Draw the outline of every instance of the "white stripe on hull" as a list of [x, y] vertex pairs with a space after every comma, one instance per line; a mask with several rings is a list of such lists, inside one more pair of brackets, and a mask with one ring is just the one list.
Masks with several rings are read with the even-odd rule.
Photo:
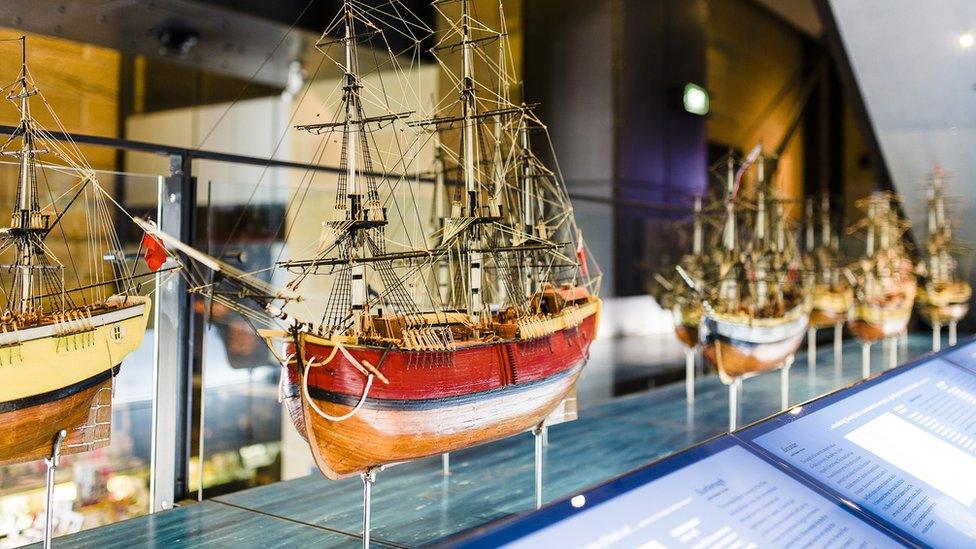
[[[515, 391], [500, 391], [497, 395], [490, 395], [478, 400], [456, 405], [449, 404], [420, 410], [382, 409], [363, 407], [356, 415], [357, 420], [367, 424], [380, 435], [399, 436], [425, 436], [452, 435], [469, 431], [477, 431], [520, 418], [539, 416], [540, 421], [549, 411], [541, 408], [551, 407], [563, 398], [574, 385], [581, 371], [582, 363], [578, 363], [570, 375], [563, 375], [552, 381], [539, 383], [529, 388]], [[323, 421], [312, 413], [312, 421]]]

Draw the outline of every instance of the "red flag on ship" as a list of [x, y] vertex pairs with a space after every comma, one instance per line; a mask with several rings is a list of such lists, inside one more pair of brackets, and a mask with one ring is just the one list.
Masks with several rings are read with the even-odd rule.
[[583, 242], [582, 233], [578, 234], [576, 253], [580, 266], [581, 272], [584, 277], [588, 277], [588, 268], [586, 258], [586, 250], [584, 240]]
[[156, 272], [166, 261], [168, 257], [167, 251], [161, 242], [155, 237], [146, 233], [142, 241], [142, 246], [144, 249], [144, 259], [148, 267], [152, 272]]

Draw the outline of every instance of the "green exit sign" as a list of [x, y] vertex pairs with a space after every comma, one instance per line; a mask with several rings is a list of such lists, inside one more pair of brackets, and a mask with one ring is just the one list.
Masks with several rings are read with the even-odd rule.
[[702, 87], [697, 84], [689, 83], [685, 85], [682, 96], [684, 109], [688, 112], [697, 115], [703, 116], [707, 114], [709, 110], [709, 99], [708, 92]]

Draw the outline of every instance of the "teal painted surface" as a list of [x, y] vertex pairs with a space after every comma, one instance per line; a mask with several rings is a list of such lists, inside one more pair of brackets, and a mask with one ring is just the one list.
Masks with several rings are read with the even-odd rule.
[[[306, 543], [319, 547], [357, 546], [361, 529], [361, 481], [357, 478], [334, 482], [315, 475], [219, 497], [210, 502], [125, 522], [59, 539], [63, 547], [204, 546], [273, 547]], [[534, 508], [533, 441], [529, 433], [520, 436], [455, 453], [451, 457], [451, 476], [443, 477], [439, 457], [398, 465], [379, 472], [373, 490], [373, 539], [377, 548], [386, 544], [412, 547], [427, 543], [509, 515]], [[727, 388], [713, 375], [698, 380], [696, 404], [686, 405], [683, 383], [677, 383], [582, 410], [580, 420], [549, 428], [549, 446], [545, 449], [544, 500], [559, 499], [724, 432], [727, 426]], [[831, 347], [820, 347], [817, 376], [810, 376], [802, 352], [791, 371], [791, 403], [802, 402], [860, 379], [860, 346], [849, 341], [844, 350], [845, 366], [838, 372], [834, 367]], [[744, 381], [740, 426], [779, 412], [780, 373], [772, 372]], [[917, 356], [929, 351], [930, 335], [912, 336], [908, 355]], [[880, 345], [874, 345], [874, 372], [887, 363]]]
[[[261, 548], [312, 547], [329, 549], [360, 546], [362, 540], [308, 525], [304, 525], [215, 502], [204, 502], [122, 522], [54, 539], [53, 546], [59, 549], [74, 548], [120, 549], [141, 548], [207, 547]], [[31, 547], [40, 547], [39, 543]]]

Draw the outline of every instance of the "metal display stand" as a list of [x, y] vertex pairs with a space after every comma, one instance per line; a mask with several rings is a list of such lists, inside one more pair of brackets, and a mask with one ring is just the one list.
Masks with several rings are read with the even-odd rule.
[[67, 431], [63, 429], [58, 432], [53, 444], [51, 457], [43, 459], [47, 468], [46, 477], [46, 498], [44, 531], [43, 544], [44, 549], [50, 549], [52, 540], [53, 528], [53, 506], [55, 478], [55, 474], [56, 470], [59, 465], [61, 446], [67, 435]]
[[780, 369], [781, 377], [781, 409], [785, 411], [789, 406], [789, 392], [790, 388], [789, 373], [794, 361], [794, 355], [790, 354], [786, 359]]
[[808, 369], [808, 373], [811, 378], [816, 377], [817, 357], [817, 328], [812, 326], [808, 328], [807, 335], [807, 347]]
[[886, 341], [888, 349], [887, 356], [888, 360], [887, 369], [893, 369], [897, 366], [898, 362], [898, 336], [890, 338]]
[[685, 389], [687, 402], [692, 403], [695, 399], [695, 387], [696, 369], [695, 365], [696, 351], [697, 347], [690, 347], [685, 349]]
[[535, 502], [537, 510], [542, 507], [543, 485], [543, 462], [545, 422], [542, 422], [532, 430], [535, 445], [534, 454], [535, 493]]
[[445, 453], [441, 455], [442, 459], [442, 472], [443, 476], [450, 476], [450, 453]]
[[369, 469], [360, 475], [363, 483], [363, 529], [362, 548], [369, 549], [370, 545], [371, 523], [371, 490], [376, 478], [376, 469]]
[[955, 346], [957, 342], [957, 321], [952, 321], [949, 323], [948, 346]]
[[729, 430], [730, 433], [737, 429], [739, 412], [739, 398], [741, 394], [742, 382], [742, 377], [737, 377], [728, 385], [729, 391]]
[[932, 351], [936, 352], [940, 351], [941, 347], [941, 323], [932, 323]]
[[872, 342], [862, 342], [862, 378], [868, 378], [871, 374], [871, 350]]
[[839, 376], [841, 375], [843, 367], [843, 322], [834, 325], [834, 342], [833, 346], [834, 354], [834, 363], [835, 373]]

